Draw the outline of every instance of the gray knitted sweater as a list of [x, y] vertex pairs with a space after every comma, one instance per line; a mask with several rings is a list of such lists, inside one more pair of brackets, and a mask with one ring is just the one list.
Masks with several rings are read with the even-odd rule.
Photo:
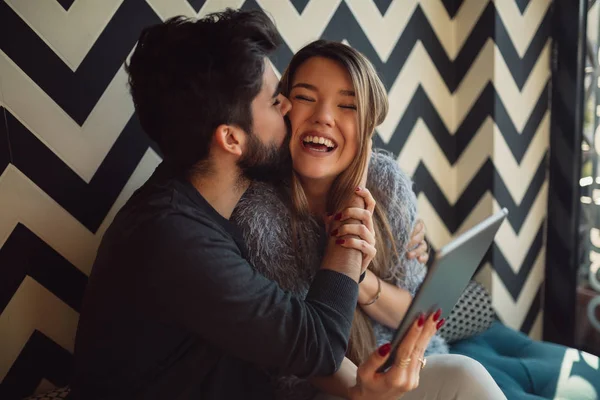
[[[319, 270], [327, 239], [323, 223], [318, 218], [310, 218], [299, 222], [297, 229], [310, 239], [306, 249], [294, 249], [292, 238], [290, 200], [286, 190], [262, 183], [254, 183], [244, 195], [230, 218], [240, 229], [247, 246], [249, 260], [258, 271], [267, 277], [279, 283], [282, 288], [304, 297], [315, 274]], [[408, 260], [405, 256], [405, 245], [408, 241], [416, 220], [416, 199], [410, 178], [402, 172], [394, 158], [388, 153], [377, 149], [372, 155], [367, 182], [367, 187], [372, 193], [377, 203], [387, 214], [402, 262], [391, 269], [391, 274], [383, 279], [409, 291], [413, 295], [423, 279], [426, 267], [415, 260]], [[293, 398], [300, 399], [313, 395], [307, 387], [298, 380], [288, 378], [280, 381], [280, 386], [295, 386]], [[372, 321], [378, 345], [388, 342], [392, 339], [393, 330]], [[431, 341], [426, 354], [447, 353], [448, 347], [442, 338], [436, 335]], [[292, 398], [291, 393], [286, 393], [284, 398]]]

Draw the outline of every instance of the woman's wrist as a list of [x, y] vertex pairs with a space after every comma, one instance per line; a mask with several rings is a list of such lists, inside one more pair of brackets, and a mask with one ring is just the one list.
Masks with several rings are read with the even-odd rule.
[[365, 277], [359, 286], [358, 301], [360, 304], [367, 303], [373, 299], [377, 295], [378, 289], [378, 279], [374, 273], [367, 269]]

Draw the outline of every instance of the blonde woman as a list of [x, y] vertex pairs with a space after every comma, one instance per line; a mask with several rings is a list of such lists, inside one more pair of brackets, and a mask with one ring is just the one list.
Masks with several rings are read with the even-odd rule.
[[[390, 385], [389, 398], [398, 398], [399, 392], [407, 399], [506, 398], [487, 372], [478, 362], [466, 357], [446, 354], [429, 357], [427, 367], [422, 370], [425, 348], [431, 353], [447, 353], [447, 347], [439, 336], [413, 347], [410, 366], [397, 364], [387, 374], [364, 373], [365, 365], [372, 365], [374, 356], [368, 357], [378, 346], [387, 351], [393, 327], [399, 324], [423, 276], [425, 267], [417, 260], [406, 258], [406, 245], [416, 220], [416, 200], [410, 181], [389, 155], [377, 151], [371, 154], [370, 147], [375, 127], [382, 123], [388, 112], [386, 92], [373, 67], [363, 55], [348, 46], [335, 42], [315, 41], [296, 53], [281, 80], [282, 93], [293, 103], [288, 115], [291, 126], [290, 147], [292, 166], [289, 178], [279, 187], [266, 184], [255, 184], [245, 194], [231, 218], [242, 229], [252, 263], [260, 272], [295, 294], [305, 294], [323, 256], [327, 235], [339, 236], [338, 244], [349, 247], [358, 246], [350, 235], [358, 235], [373, 247], [373, 260], [360, 287], [347, 356], [341, 369], [333, 377], [314, 379], [310, 382], [290, 377], [274, 377], [281, 398], [309, 399], [315, 396], [318, 388], [324, 392], [346, 398], [371, 398], [366, 391], [371, 384], [384, 382]], [[353, 216], [362, 220], [363, 224], [348, 224], [332, 231], [328, 230], [329, 222], [348, 218], [341, 210], [344, 200], [360, 186], [363, 173], [368, 168], [366, 187], [377, 201], [367, 200], [368, 211], [362, 216]], [[432, 317], [438, 330], [444, 322], [436, 312]]]

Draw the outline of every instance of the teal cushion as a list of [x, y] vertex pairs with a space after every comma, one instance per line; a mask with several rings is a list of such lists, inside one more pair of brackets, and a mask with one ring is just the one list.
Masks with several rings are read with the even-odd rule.
[[551, 343], [533, 340], [524, 334], [508, 327], [496, 321], [486, 332], [452, 344], [450, 348], [451, 353], [466, 355], [478, 361], [486, 368], [509, 399], [598, 399], [600, 395], [600, 373], [598, 357], [573, 349]]

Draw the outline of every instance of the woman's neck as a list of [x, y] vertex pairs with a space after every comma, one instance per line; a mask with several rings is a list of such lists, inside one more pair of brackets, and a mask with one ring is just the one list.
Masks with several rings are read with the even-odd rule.
[[326, 212], [328, 194], [334, 180], [312, 179], [300, 178], [300, 182], [302, 186], [307, 199], [310, 213], [315, 216], [324, 216]]

